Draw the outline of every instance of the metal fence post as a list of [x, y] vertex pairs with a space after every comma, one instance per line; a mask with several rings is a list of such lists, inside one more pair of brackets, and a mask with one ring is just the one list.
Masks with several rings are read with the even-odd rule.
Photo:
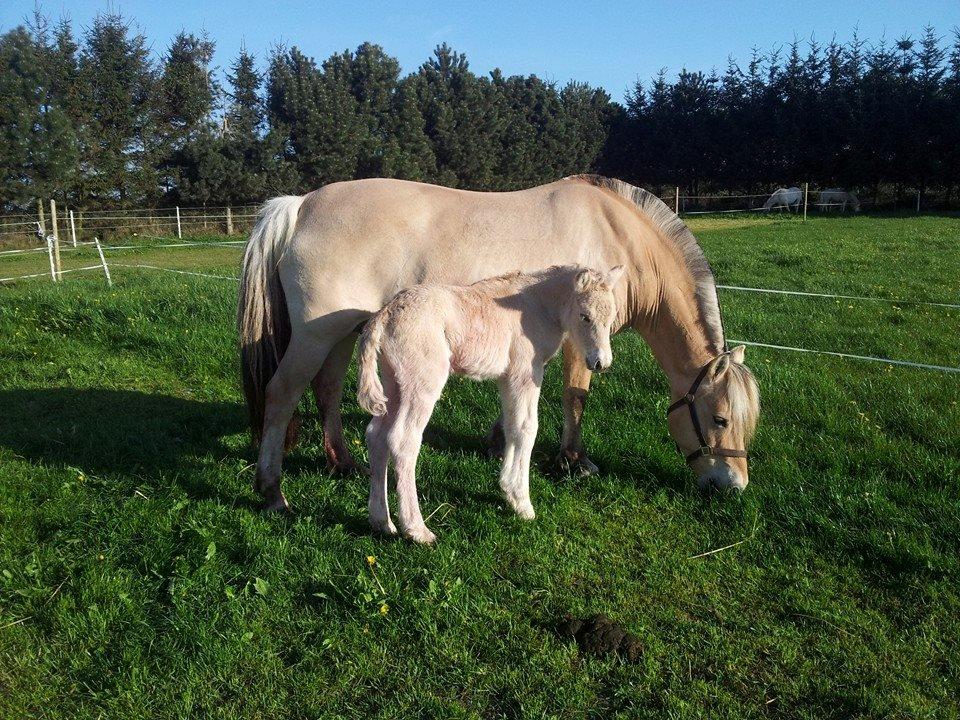
[[74, 213], [72, 209], [69, 212], [69, 216], [71, 232], [72, 241], [73, 247], [77, 247], [77, 241], [76, 230], [75, 226]]
[[679, 216], [679, 193], [680, 191], [679, 186], [675, 186], [675, 213]]
[[804, 223], [807, 219], [808, 203], [809, 187], [809, 183], [804, 183]]
[[105, 257], [101, 246], [98, 238], [95, 235], [94, 240], [101, 262], [105, 275], [108, 285], [108, 287], [112, 287], [112, 281]]
[[181, 221], [179, 205], [176, 208], [176, 215], [177, 235], [179, 239], [182, 239]]

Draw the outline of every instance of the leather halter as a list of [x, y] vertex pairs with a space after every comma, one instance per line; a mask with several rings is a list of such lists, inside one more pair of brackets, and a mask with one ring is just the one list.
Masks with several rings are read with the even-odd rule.
[[[715, 358], [702, 367], [687, 393], [668, 407], [667, 412], [668, 416], [674, 411], [686, 405], [689, 409], [691, 421], [699, 442], [699, 447], [685, 458], [688, 464], [702, 457], [708, 456], [729, 457], [737, 457], [748, 458], [748, 453], [744, 450], [731, 449], [708, 445], [701, 427], [695, 405], [696, 394]], [[683, 454], [678, 444], [677, 449]]]

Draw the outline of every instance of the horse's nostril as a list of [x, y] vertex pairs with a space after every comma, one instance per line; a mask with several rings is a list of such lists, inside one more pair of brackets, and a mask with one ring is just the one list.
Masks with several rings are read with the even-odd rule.
[[595, 360], [593, 368], [596, 372], [597, 371], [601, 370], [602, 366], [600, 360]]

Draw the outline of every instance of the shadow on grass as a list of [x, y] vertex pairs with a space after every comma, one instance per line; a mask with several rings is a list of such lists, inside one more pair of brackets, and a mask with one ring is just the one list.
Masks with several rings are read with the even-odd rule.
[[195, 475], [201, 458], [235, 456], [237, 450], [224, 444], [224, 438], [245, 431], [245, 414], [241, 404], [187, 399], [135, 391], [99, 389], [45, 388], [0, 391], [0, 445], [27, 460], [45, 464], [75, 466], [91, 473], [155, 474], [166, 471]]

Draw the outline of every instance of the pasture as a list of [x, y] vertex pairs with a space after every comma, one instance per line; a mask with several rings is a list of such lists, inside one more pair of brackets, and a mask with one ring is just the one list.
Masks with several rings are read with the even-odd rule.
[[[154, 717], [957, 717], [960, 680], [960, 415], [957, 375], [750, 347], [746, 356], [760, 383], [763, 407], [747, 491], [738, 497], [700, 495], [666, 433], [667, 384], [638, 336], [616, 338], [613, 370], [594, 383], [584, 426], [584, 443], [601, 474], [574, 478], [553, 470], [561, 423], [559, 362], [552, 362], [543, 396], [531, 491], [538, 518], [530, 524], [512, 516], [497, 493], [497, 462], [487, 459], [481, 440], [497, 412], [495, 388], [454, 379], [436, 409], [419, 463], [420, 501], [439, 542], [434, 549], [372, 538], [366, 530], [366, 478], [328, 475], [310, 401], [300, 446], [287, 458], [284, 488], [296, 512], [292, 519], [255, 512], [249, 440], [239, 388], [234, 325], [236, 285], [233, 281], [116, 267], [111, 290], [95, 272], [0, 287], [0, 718]], [[723, 284], [957, 303], [960, 296], [960, 219], [927, 217], [702, 218], [690, 222]], [[919, 305], [721, 292], [728, 338], [960, 366], [960, 310]], [[564, 611], [607, 614], [638, 636], [644, 648], [639, 662], [585, 656], [551, 630]], [[107, 259], [236, 276], [240, 249], [220, 247], [146, 251]], [[360, 455], [366, 418], [356, 409], [353, 372], [347, 390], [346, 436]], [[0, 276], [22, 273], [35, 258], [0, 262]]]

